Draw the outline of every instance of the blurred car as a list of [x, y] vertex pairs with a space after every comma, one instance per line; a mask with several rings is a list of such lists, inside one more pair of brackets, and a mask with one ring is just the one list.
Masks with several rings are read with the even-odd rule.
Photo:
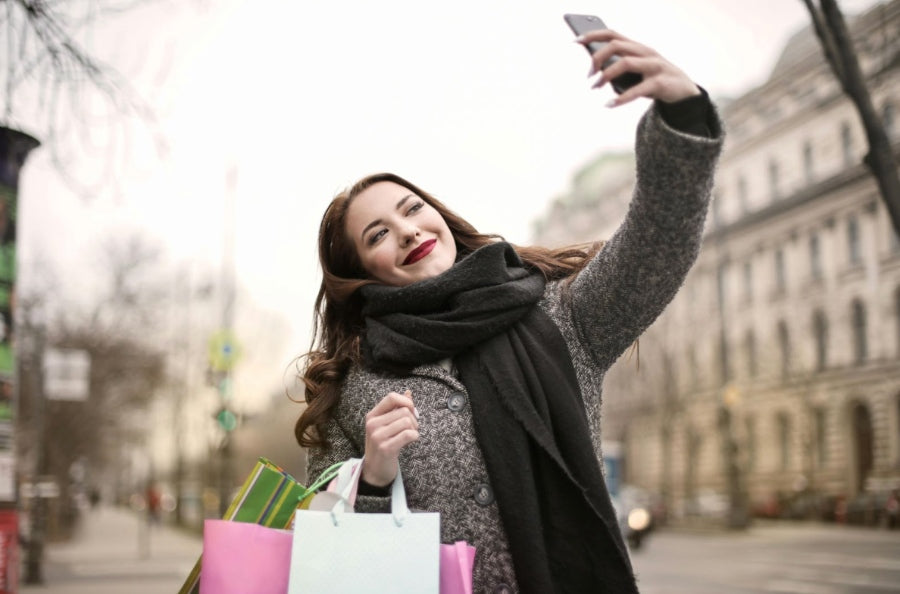
[[619, 526], [623, 536], [632, 550], [637, 550], [642, 547], [647, 537], [654, 527], [654, 520], [652, 510], [652, 498], [649, 493], [639, 488], [623, 485], [616, 494], [611, 497], [616, 513]]

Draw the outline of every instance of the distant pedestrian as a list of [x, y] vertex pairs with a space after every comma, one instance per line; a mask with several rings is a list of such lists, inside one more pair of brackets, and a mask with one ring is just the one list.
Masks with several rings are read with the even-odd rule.
[[890, 530], [897, 528], [900, 523], [900, 493], [897, 489], [893, 489], [889, 495], [885, 504], [885, 520], [887, 528]]
[[149, 524], [158, 524], [160, 520], [161, 500], [161, 495], [157, 487], [152, 484], [148, 486], [146, 494], [146, 502], [148, 517]]

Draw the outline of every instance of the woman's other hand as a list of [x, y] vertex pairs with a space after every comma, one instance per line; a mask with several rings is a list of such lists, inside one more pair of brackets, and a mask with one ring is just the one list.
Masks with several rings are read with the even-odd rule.
[[640, 97], [645, 97], [671, 103], [702, 93], [696, 84], [682, 71], [652, 49], [609, 29], [588, 32], [576, 40], [585, 45], [591, 42], [606, 42], [606, 45], [592, 56], [593, 67], [591, 73], [601, 72], [601, 66], [614, 55], [619, 56], [618, 60], [603, 71], [593, 87], [599, 88], [626, 72], [640, 73], [643, 77], [642, 81], [616, 97], [608, 105], [612, 107], [628, 103]]
[[368, 484], [379, 487], [389, 485], [397, 475], [399, 452], [405, 446], [419, 439], [417, 413], [412, 398], [411, 393], [408, 389], [404, 394], [390, 392], [366, 415], [365, 426], [366, 439], [362, 473], [362, 479]]

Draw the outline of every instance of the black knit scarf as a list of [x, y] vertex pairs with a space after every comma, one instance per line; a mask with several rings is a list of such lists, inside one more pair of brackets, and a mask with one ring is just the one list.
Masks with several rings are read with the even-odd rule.
[[483, 453], [505, 531], [509, 538], [517, 580], [522, 593], [637, 593], [632, 569], [591, 441], [589, 427], [573, 365], [560, 330], [537, 305], [546, 287], [541, 273], [526, 270], [511, 245], [500, 242], [480, 248], [437, 277], [402, 287], [371, 285], [363, 287], [365, 330], [362, 344], [364, 359], [368, 365], [398, 371], [453, 356], [470, 397], [477, 439]]

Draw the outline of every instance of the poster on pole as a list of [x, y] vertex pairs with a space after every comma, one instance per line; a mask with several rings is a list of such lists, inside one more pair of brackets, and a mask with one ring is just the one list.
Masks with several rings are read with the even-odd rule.
[[15, 509], [1, 509], [0, 514], [0, 594], [15, 594], [18, 590], [18, 573], [19, 561], [18, 528], [17, 515]]

